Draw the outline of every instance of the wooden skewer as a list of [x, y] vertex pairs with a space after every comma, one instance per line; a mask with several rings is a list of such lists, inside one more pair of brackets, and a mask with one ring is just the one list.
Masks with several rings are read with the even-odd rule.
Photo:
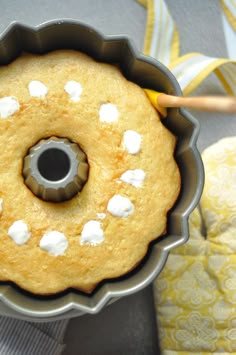
[[199, 110], [212, 112], [236, 113], [236, 97], [211, 96], [187, 97], [179, 97], [165, 94], [161, 94], [158, 98], [158, 102], [160, 106], [167, 107], [187, 107]]
[[186, 107], [191, 108], [202, 111], [213, 112], [232, 113], [236, 113], [236, 97], [230, 96], [232, 97], [226, 96], [210, 96], [188, 97], [181, 97], [169, 95], [153, 91], [154, 90], [144, 89], [151, 102], [164, 117], [166, 116], [166, 108], [171, 107]]

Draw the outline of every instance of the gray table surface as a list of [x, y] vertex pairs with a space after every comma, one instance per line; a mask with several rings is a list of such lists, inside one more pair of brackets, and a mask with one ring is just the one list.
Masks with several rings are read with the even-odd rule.
[[[67, 346], [65, 350], [65, 355], [84, 354], [158, 354], [158, 341], [151, 285], [146, 289], [136, 294], [123, 299], [106, 308], [98, 315], [86, 315], [70, 320], [65, 339]], [[142, 51], [145, 30], [146, 16], [146, 10], [134, 0], [69, 0], [65, 1], [59, 0], [55, 1], [41, 0], [0, 0], [1, 17], [0, 26], [0, 33], [13, 21], [21, 22], [30, 25], [37, 25], [46, 21], [58, 18], [71, 18], [86, 22], [106, 34], [124, 34], [129, 36], [133, 41], [138, 49]], [[165, 0], [177, 24], [180, 34], [182, 54], [194, 51], [201, 52], [208, 56], [227, 57], [226, 48], [221, 21], [219, 0]], [[235, 117], [217, 114], [208, 114], [196, 112], [192, 112], [202, 125], [198, 143], [200, 151], [222, 137], [236, 135], [236, 122]], [[212, 74], [209, 79], [198, 89], [197, 93], [219, 94], [224, 92]]]

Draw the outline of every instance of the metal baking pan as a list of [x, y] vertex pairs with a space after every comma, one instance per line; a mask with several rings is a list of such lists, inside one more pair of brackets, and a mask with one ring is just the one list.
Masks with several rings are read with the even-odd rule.
[[[196, 146], [199, 129], [199, 124], [190, 114], [183, 109], [170, 109], [164, 123], [178, 138], [175, 155], [181, 174], [182, 188], [178, 200], [168, 216], [168, 225], [166, 234], [150, 244], [147, 255], [137, 268], [125, 276], [112, 280], [107, 280], [103, 282], [89, 295], [70, 289], [60, 294], [48, 297], [38, 297], [22, 290], [16, 286], [8, 283], [0, 283], [0, 314], [33, 321], [50, 321], [59, 319], [75, 317], [84, 313], [97, 313], [106, 305], [121, 297], [134, 293], [149, 285], [160, 272], [164, 266], [170, 250], [188, 241], [188, 218], [192, 210], [197, 206], [203, 189], [204, 173], [201, 158]], [[44, 53], [58, 49], [72, 49], [81, 51], [99, 61], [118, 64], [126, 78], [141, 86], [163, 92], [181, 96], [181, 90], [176, 80], [170, 71], [159, 62], [138, 52], [130, 39], [124, 36], [104, 36], [93, 28], [81, 22], [70, 20], [55, 20], [43, 24], [37, 27], [27, 27], [18, 23], [11, 24], [0, 36], [0, 65], [8, 64], [23, 52], [38, 53]]]

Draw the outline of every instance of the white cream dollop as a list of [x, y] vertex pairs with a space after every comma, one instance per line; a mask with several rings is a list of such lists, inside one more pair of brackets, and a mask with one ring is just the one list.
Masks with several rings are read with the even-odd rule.
[[3, 198], [0, 198], [0, 213], [2, 213], [3, 207]]
[[127, 217], [133, 213], [134, 211], [134, 206], [130, 200], [126, 197], [124, 197], [118, 194], [115, 194], [109, 201], [107, 207], [108, 212], [112, 214], [113, 216], [122, 217]]
[[66, 237], [63, 233], [56, 231], [49, 231], [45, 233], [41, 239], [39, 244], [40, 248], [46, 251], [51, 255], [56, 256], [60, 256], [64, 255], [66, 250], [68, 246], [68, 241]]
[[89, 220], [83, 227], [83, 228], [80, 239], [80, 244], [83, 245], [88, 245], [95, 246], [103, 242], [104, 240], [104, 234], [103, 230], [101, 226], [101, 223], [95, 220]]
[[99, 113], [99, 119], [101, 122], [112, 123], [118, 120], [119, 114], [119, 112], [116, 106], [117, 105], [115, 105], [111, 103], [105, 103], [100, 106]]
[[132, 130], [128, 130], [124, 132], [123, 137], [123, 146], [126, 151], [130, 154], [136, 154], [140, 151], [141, 147], [142, 137], [138, 132]]
[[40, 248], [46, 251], [51, 255], [57, 256], [62, 255], [64, 255], [66, 250], [68, 247], [68, 241], [66, 237], [63, 233], [56, 231], [49, 231], [44, 234], [41, 239], [39, 243]]
[[120, 180], [137, 188], [141, 187], [145, 178], [146, 174], [145, 173], [142, 169], [136, 169], [132, 170], [128, 170], [121, 175]]
[[106, 214], [104, 213], [97, 213], [96, 216], [97, 214], [97, 218], [101, 219], [105, 219], [106, 218]]
[[8, 236], [11, 237], [14, 242], [18, 245], [22, 245], [26, 243], [29, 239], [31, 235], [31, 233], [26, 223], [22, 220], [17, 220], [12, 224], [8, 230]]
[[80, 83], [76, 81], [72, 80], [69, 80], [64, 87], [64, 89], [69, 96], [71, 100], [71, 101], [75, 102], [79, 102], [80, 101], [80, 97], [82, 93], [83, 89]]
[[19, 110], [20, 106], [17, 100], [14, 96], [8, 96], [6, 97], [0, 98], [0, 118], [4, 118], [3, 119], [7, 118], [12, 115]]
[[30, 96], [40, 98], [42, 99], [45, 98], [48, 92], [48, 88], [41, 82], [37, 80], [33, 80], [29, 83], [28, 88]]

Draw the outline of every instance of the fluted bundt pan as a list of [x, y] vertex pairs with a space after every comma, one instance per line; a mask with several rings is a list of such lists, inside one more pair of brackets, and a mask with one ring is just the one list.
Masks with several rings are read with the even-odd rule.
[[[202, 162], [196, 145], [199, 129], [197, 121], [187, 112], [183, 109], [170, 109], [164, 123], [178, 138], [175, 156], [180, 169], [182, 182], [181, 192], [178, 200], [168, 216], [168, 225], [166, 234], [151, 244], [145, 258], [137, 268], [123, 277], [102, 282], [91, 295], [87, 295], [72, 289], [50, 297], [38, 297], [24, 291], [10, 283], [0, 283], [0, 314], [33, 321], [47, 321], [78, 316], [83, 313], [97, 313], [107, 304], [119, 298], [138, 291], [150, 284], [163, 268], [170, 250], [186, 242], [188, 238], [188, 217], [199, 201], [202, 192], [204, 176]], [[42, 53], [58, 49], [72, 49], [81, 51], [101, 62], [118, 63], [125, 77], [141, 86], [170, 94], [181, 95], [181, 91], [177, 82], [169, 70], [159, 62], [138, 52], [129, 39], [123, 36], [105, 36], [89, 26], [80, 22], [69, 20], [59, 20], [46, 23], [34, 28], [29, 27], [16, 23], [11, 24], [0, 37], [0, 65], [8, 64], [23, 52]], [[25, 180], [30, 174], [30, 166], [36, 158], [34, 150], [30, 152], [32, 158], [27, 158], [25, 172]], [[76, 155], [69, 142], [61, 142], [68, 155], [68, 159], [73, 159], [72, 154]], [[29, 178], [32, 188], [39, 191], [40, 180]], [[83, 183], [84, 176], [82, 180], [72, 177], [73, 187], [79, 185]], [[45, 186], [42, 193], [47, 196], [56, 195], [47, 192]], [[82, 159], [85, 166], [82, 175], [86, 175], [86, 160]], [[49, 142], [43, 142], [44, 147]], [[64, 193], [69, 193], [66, 187]]]

